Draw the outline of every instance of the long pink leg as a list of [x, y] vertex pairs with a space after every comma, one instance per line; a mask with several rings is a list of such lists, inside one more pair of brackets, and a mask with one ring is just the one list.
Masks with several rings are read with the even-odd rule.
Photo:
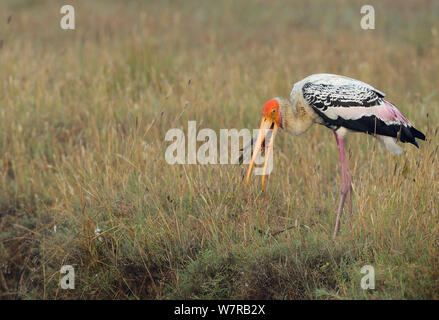
[[335, 226], [333, 236], [334, 239], [339, 231], [340, 223], [340, 219], [343, 212], [343, 207], [347, 196], [348, 198], [348, 218], [350, 217], [351, 211], [351, 178], [346, 160], [344, 149], [344, 137], [339, 136], [334, 130], [336, 140], [339, 150], [341, 163], [342, 183], [340, 199], [338, 208], [337, 213]]

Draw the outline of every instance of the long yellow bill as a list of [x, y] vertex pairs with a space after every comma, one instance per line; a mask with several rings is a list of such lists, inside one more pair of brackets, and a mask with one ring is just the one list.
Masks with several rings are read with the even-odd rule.
[[268, 143], [268, 148], [265, 154], [264, 166], [262, 176], [262, 190], [264, 190], [266, 172], [270, 157], [270, 155], [273, 149], [275, 137], [278, 129], [278, 125], [273, 121], [271, 119], [263, 118], [261, 124], [258, 134], [256, 142], [254, 146], [254, 149], [248, 171], [246, 180], [246, 184], [248, 185], [251, 173], [257, 156], [262, 147], [263, 146], [270, 129], [272, 129], [271, 137]]

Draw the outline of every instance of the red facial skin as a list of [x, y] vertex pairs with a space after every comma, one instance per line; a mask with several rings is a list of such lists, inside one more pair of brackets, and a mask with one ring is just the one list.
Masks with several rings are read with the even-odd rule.
[[280, 119], [279, 106], [278, 102], [274, 99], [270, 99], [272, 100], [267, 101], [263, 107], [262, 112], [265, 118], [274, 121], [279, 127], [280, 123]]

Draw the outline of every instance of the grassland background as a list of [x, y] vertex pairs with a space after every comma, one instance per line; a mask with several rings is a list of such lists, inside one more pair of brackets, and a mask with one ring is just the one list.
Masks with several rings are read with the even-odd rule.
[[[299, 299], [439, 299], [439, 184], [438, 161], [439, 137], [439, 3], [435, 1], [368, 1], [376, 11], [376, 30], [360, 29], [362, 1], [69, 1], [76, 9], [76, 31], [64, 31], [59, 28], [61, 1], [4, 1], [0, 3], [0, 295], [4, 299], [100, 299], [236, 298]], [[360, 79], [381, 89], [428, 139], [417, 148], [406, 144], [404, 154], [395, 157], [384, 151], [371, 136], [355, 134], [348, 137], [348, 156], [354, 179], [353, 214], [350, 227], [343, 218], [340, 236], [334, 241], [331, 237], [340, 185], [339, 158], [332, 132], [318, 125], [296, 139], [281, 133], [275, 146], [274, 167], [264, 194], [260, 190], [260, 180], [254, 177], [251, 186], [245, 188], [242, 179], [247, 167], [232, 165], [168, 165], [164, 160], [165, 134], [169, 128], [187, 129], [187, 120], [196, 120], [198, 128], [258, 128], [262, 103], [274, 96], [287, 96], [293, 83], [310, 74], [322, 72], [337, 73]], [[376, 268], [376, 290], [360, 289], [360, 268], [368, 263]], [[59, 289], [60, 267], [67, 264], [75, 267], [76, 281], [74, 290]], [[97, 227], [103, 230], [99, 240], [94, 231]]]

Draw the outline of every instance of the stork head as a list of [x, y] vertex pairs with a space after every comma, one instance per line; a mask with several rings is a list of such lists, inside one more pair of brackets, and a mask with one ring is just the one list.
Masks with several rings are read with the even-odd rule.
[[263, 107], [262, 109], [262, 113], [265, 119], [272, 122], [278, 126], [279, 128], [280, 121], [279, 104], [277, 100], [276, 99], [272, 99], [268, 101], [267, 101]]
[[264, 185], [267, 166], [269, 157], [274, 145], [274, 140], [279, 127], [281, 124], [281, 116], [279, 108], [279, 103], [277, 99], [271, 99], [265, 103], [262, 109], [263, 116], [254, 149], [247, 175], [246, 183], [248, 184], [249, 180], [256, 157], [261, 148], [268, 144], [268, 148], [265, 154], [265, 159], [262, 177], [262, 190], [264, 189]]

